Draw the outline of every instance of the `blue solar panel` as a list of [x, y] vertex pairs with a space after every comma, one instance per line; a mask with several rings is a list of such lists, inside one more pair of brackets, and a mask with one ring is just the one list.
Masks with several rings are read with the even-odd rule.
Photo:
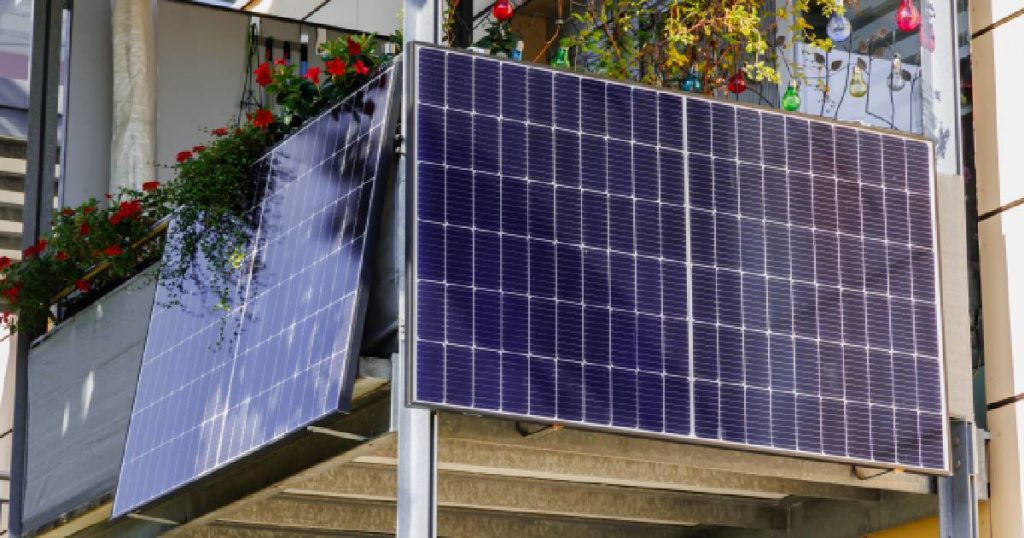
[[[254, 213], [256, 236], [237, 276], [233, 296], [228, 305], [220, 305], [218, 295], [202, 285], [209, 270], [201, 260], [181, 297], [182, 305], [168, 305], [173, 293], [167, 282], [160, 282], [143, 359], [115, 501], [114, 515], [123, 514], [322, 417], [348, 407], [364, 313], [367, 246], [371, 245], [374, 217], [382, 203], [380, 173], [389, 153], [394, 70], [389, 69], [342, 103], [307, 124], [265, 155], [254, 169], [266, 191]], [[175, 231], [171, 231], [168, 249], [174, 249]]]
[[415, 95], [409, 217], [414, 221], [410, 347], [413, 357], [412, 401], [419, 405], [573, 424], [604, 429], [935, 472], [947, 469], [942, 371], [939, 337], [931, 152], [928, 142], [837, 124], [434, 47], [417, 46], [412, 64]]

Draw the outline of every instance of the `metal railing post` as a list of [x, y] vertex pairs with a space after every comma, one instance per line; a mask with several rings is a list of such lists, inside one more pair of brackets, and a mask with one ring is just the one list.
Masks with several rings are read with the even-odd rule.
[[[406, 333], [406, 321], [404, 316], [399, 328], [402, 350], [395, 364], [395, 375], [392, 380], [393, 416], [397, 414], [398, 452], [397, 537], [402, 538], [434, 538], [437, 534], [436, 516], [437, 510], [436, 488], [437, 470], [437, 415], [430, 410], [408, 407], [406, 399], [409, 360]], [[414, 41], [439, 43], [441, 35], [441, 0], [405, 0], [404, 5], [404, 22], [403, 33], [406, 45]], [[406, 242], [406, 192], [407, 153], [403, 147], [399, 152], [400, 158], [397, 168], [396, 197], [398, 204], [396, 215], [399, 240], [398, 253], [407, 253]], [[401, 100], [403, 114], [401, 144], [405, 144], [409, 120], [408, 110], [413, 104], [411, 77], [405, 76]], [[404, 260], [397, 265], [402, 273], [400, 281], [405, 288], [409, 275], [405, 274], [407, 266]], [[407, 316], [408, 298], [401, 294], [400, 315]], [[406, 74], [414, 59], [407, 54], [405, 60]]]
[[[35, 0], [33, 8], [32, 41], [30, 76], [30, 93], [23, 217], [22, 246], [27, 247], [48, 230], [52, 212], [57, 161], [58, 97], [64, 5], [63, 0]], [[27, 427], [28, 423], [28, 380], [27, 367], [28, 355], [33, 334], [19, 334], [16, 340], [14, 409], [11, 466], [9, 528], [11, 536], [19, 536], [22, 532], [23, 505], [25, 484]]]

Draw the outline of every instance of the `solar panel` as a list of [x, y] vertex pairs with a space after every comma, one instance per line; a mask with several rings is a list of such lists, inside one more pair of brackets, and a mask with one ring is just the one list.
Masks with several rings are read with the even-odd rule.
[[662, 90], [429, 46], [416, 46], [411, 64], [415, 95], [409, 214], [413, 225], [408, 346], [412, 356], [411, 400], [414, 404], [806, 456], [936, 472], [948, 469], [940, 344], [931, 144], [914, 138]]
[[[392, 138], [393, 69], [388, 69], [340, 104], [311, 121], [261, 158], [254, 171], [266, 189], [254, 213], [256, 232], [227, 305], [220, 304], [219, 296], [203, 285], [210, 270], [200, 259], [194, 281], [187, 281], [181, 305], [167, 305], [174, 291], [168, 282], [160, 282], [144, 354], [115, 501], [114, 516], [123, 514], [233, 461], [349, 404], [365, 306], [367, 249], [372, 247], [375, 216], [381, 206], [381, 171], [385, 171]], [[173, 230], [167, 248], [175, 248]]]

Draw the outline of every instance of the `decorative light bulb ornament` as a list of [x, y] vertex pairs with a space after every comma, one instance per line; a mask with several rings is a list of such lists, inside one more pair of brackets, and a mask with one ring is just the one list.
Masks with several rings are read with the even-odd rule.
[[521, 61], [524, 49], [524, 43], [522, 40], [518, 40], [515, 49], [511, 52], [510, 59], [517, 61]]
[[859, 66], [854, 66], [852, 72], [847, 90], [851, 97], [859, 98], [865, 96], [869, 90], [863, 72]]
[[841, 43], [846, 41], [850, 37], [852, 30], [852, 26], [849, 20], [843, 15], [835, 11], [831, 16], [827, 24], [826, 29], [827, 34], [833, 43]]
[[691, 70], [682, 83], [681, 88], [684, 91], [696, 93], [700, 93], [702, 90], [702, 83], [701, 79], [696, 72]]
[[499, 21], [504, 21], [510, 19], [513, 15], [514, 10], [509, 0], [496, 0], [493, 5], [492, 10], [493, 17]]
[[797, 81], [791, 80], [787, 89], [781, 99], [781, 105], [784, 110], [792, 112], [792, 111], [796, 111], [800, 108], [801, 100], [797, 90]]
[[565, 46], [560, 46], [557, 51], [553, 59], [551, 60], [550, 65], [553, 67], [561, 69], [566, 69], [570, 68], [570, 64], [568, 58], [568, 48]]
[[902, 90], [905, 86], [905, 80], [903, 77], [902, 61], [900, 56], [897, 52], [892, 59], [890, 74], [887, 81], [889, 89], [895, 92]]
[[921, 21], [921, 16], [919, 11], [914, 5], [913, 0], [901, 0], [900, 4], [895, 14], [896, 24], [898, 29], [903, 32], [911, 32], [917, 30]]
[[737, 95], [742, 93], [748, 88], [742, 70], [741, 70], [729, 78], [727, 88], [729, 92]]

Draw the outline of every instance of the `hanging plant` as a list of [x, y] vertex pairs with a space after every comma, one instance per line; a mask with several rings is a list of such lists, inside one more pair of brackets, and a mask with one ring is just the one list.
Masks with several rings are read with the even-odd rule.
[[[24, 251], [21, 262], [0, 256], [0, 298], [4, 302], [0, 319], [12, 333], [22, 330], [42, 332], [53, 317], [53, 306], [80, 304], [105, 292], [110, 285], [138, 273], [166, 252], [157, 273], [170, 293], [166, 300], [175, 305], [196, 279], [202, 278], [201, 286], [218, 294], [221, 304], [227, 304], [236, 272], [256, 229], [252, 210], [259, 201], [261, 186], [254, 177], [253, 164], [273, 144], [368, 81], [393, 56], [378, 52], [373, 36], [355, 36], [333, 40], [322, 47], [326, 73], [314, 67], [301, 77], [292, 65], [263, 63], [254, 70], [255, 82], [265, 88], [268, 99], [238, 127], [211, 129], [207, 143], [179, 152], [172, 166], [175, 179], [163, 185], [154, 180], [143, 183], [141, 190], [125, 189], [102, 200], [91, 199], [76, 208], [62, 208], [55, 216], [49, 233]], [[175, 222], [172, 245], [167, 245], [153, 232], [158, 223], [171, 215]], [[203, 260], [204, 271], [197, 271], [197, 261]]]
[[512, 30], [510, 19], [495, 19], [489, 23], [486, 29], [486, 34], [472, 45], [487, 50], [492, 54], [501, 54], [511, 58], [516, 50], [517, 44], [521, 39], [520, 35]]
[[812, 28], [802, 17], [814, 3], [827, 17], [839, 11], [843, 5], [832, 0], [797, 0], [787, 9], [773, 9], [763, 0], [717, 0], [709, 2], [696, 2], [689, 0], [671, 0], [666, 3], [652, 3], [645, 0], [588, 0], [584, 9], [571, 15], [582, 29], [567, 42], [577, 49], [576, 66], [581, 70], [661, 86], [679, 87], [690, 77], [688, 87], [708, 94], [727, 92], [730, 79], [742, 71], [745, 83], [767, 81], [777, 84], [780, 78], [776, 63], [782, 60], [775, 53], [776, 47], [785, 47], [794, 41], [781, 36], [769, 43], [770, 36], [778, 27], [776, 19], [794, 20], [791, 31], [796, 40], [827, 50], [831, 48], [831, 40], [816, 37]]
[[107, 288], [111, 282], [132, 274], [159, 255], [160, 243], [143, 241], [157, 222], [170, 212], [168, 191], [155, 181], [147, 181], [141, 190], [123, 189], [116, 195], [106, 195], [105, 204], [93, 198], [76, 208], [63, 208], [55, 213], [49, 235], [23, 250], [21, 261], [14, 261], [7, 257], [0, 257], [0, 293], [5, 303], [0, 317], [11, 333], [28, 328], [34, 332], [45, 329], [51, 316], [51, 304], [70, 307], [80, 302], [90, 293]]
[[[253, 176], [252, 165], [269, 146], [365, 84], [393, 56], [379, 52], [374, 36], [365, 35], [339, 38], [321, 46], [324, 69], [310, 68], [305, 75], [298, 75], [296, 67], [279, 60], [275, 64], [263, 63], [255, 69], [256, 82], [264, 88], [269, 97], [268, 103], [249, 116], [247, 124], [223, 136], [216, 137], [202, 153], [186, 155], [174, 167], [178, 179], [170, 185], [175, 224], [173, 256], [165, 257], [161, 272], [162, 281], [171, 291], [170, 302], [177, 302], [193, 283], [214, 290], [223, 306], [229, 304], [236, 275], [255, 232], [256, 218], [250, 211], [259, 201], [261, 184]], [[204, 260], [205, 270], [197, 273], [195, 262], [198, 258]], [[195, 282], [200, 278], [213, 280], [208, 282]]]

